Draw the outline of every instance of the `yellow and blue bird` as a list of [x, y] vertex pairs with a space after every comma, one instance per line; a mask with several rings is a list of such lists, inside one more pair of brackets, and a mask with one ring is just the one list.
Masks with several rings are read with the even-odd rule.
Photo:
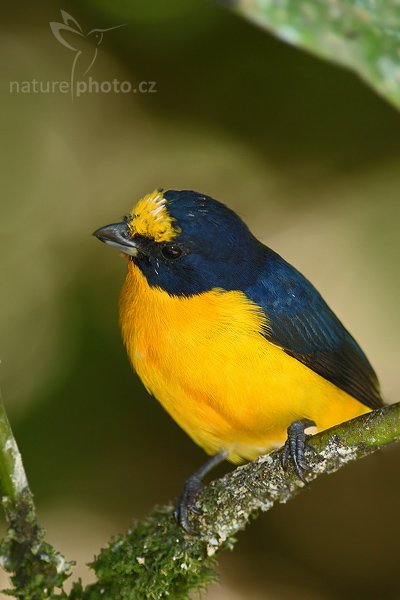
[[312, 425], [322, 430], [382, 406], [377, 377], [366, 356], [311, 283], [297, 270], [276, 253], [254, 237], [240, 217], [225, 205], [206, 195], [187, 190], [158, 190], [140, 199], [123, 221], [100, 228], [93, 235], [123, 252], [128, 259], [128, 271], [120, 299], [120, 320], [123, 338], [132, 364], [148, 391], [155, 396], [186, 433], [212, 457], [186, 481], [177, 509], [178, 522], [189, 531], [188, 515], [205, 474], [225, 458], [236, 463], [255, 458], [285, 443], [285, 463], [291, 458], [298, 475], [302, 480], [308, 467], [304, 454], [305, 429]]

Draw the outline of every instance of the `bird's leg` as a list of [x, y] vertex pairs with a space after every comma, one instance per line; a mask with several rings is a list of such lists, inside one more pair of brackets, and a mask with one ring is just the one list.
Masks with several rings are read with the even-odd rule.
[[199, 469], [187, 478], [184, 484], [183, 490], [174, 512], [175, 517], [179, 525], [181, 525], [186, 532], [194, 535], [197, 533], [190, 526], [188, 520], [188, 510], [200, 515], [200, 511], [194, 506], [195, 504], [196, 498], [203, 486], [202, 480], [212, 469], [224, 461], [228, 455], [228, 451], [224, 450], [213, 456]]
[[290, 458], [292, 459], [296, 473], [303, 482], [307, 483], [303, 472], [311, 469], [304, 456], [305, 440], [310, 436], [304, 433], [306, 428], [316, 425], [315, 422], [306, 418], [293, 422], [287, 429], [288, 436], [283, 449], [282, 460], [282, 467], [286, 470]]

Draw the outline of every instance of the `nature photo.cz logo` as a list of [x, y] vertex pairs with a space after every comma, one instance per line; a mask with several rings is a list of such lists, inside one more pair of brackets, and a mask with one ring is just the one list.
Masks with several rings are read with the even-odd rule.
[[55, 81], [46, 81], [35, 79], [28, 81], [10, 81], [10, 93], [46, 93], [70, 93], [72, 99], [86, 93], [134, 93], [151, 94], [157, 92], [155, 81], [141, 81], [136, 86], [130, 81], [121, 81], [117, 79], [97, 81], [88, 75], [97, 59], [99, 47], [103, 41], [105, 33], [124, 27], [126, 24], [117, 25], [106, 28], [95, 28], [85, 32], [75, 18], [65, 11], [61, 9], [62, 22], [49, 22], [50, 29], [57, 41], [73, 53], [73, 60], [69, 80]]

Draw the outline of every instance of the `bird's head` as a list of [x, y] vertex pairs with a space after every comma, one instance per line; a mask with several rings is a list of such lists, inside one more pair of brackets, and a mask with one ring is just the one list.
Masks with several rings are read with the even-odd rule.
[[254, 237], [239, 216], [225, 205], [205, 195], [193, 191], [157, 190], [138, 201], [129, 215], [121, 222], [105, 226], [94, 232], [95, 236], [103, 242], [116, 248], [124, 253], [142, 272], [151, 286], [157, 286], [174, 295], [190, 295], [203, 292], [215, 288], [222, 288], [227, 290], [240, 289], [255, 278], [258, 268], [265, 259], [264, 252], [265, 247]]

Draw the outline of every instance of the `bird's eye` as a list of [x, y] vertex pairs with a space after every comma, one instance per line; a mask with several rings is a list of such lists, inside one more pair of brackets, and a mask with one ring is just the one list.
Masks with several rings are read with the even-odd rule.
[[182, 255], [182, 250], [179, 246], [172, 244], [167, 244], [162, 247], [161, 252], [164, 257], [165, 258], [169, 260], [174, 260], [180, 258]]

